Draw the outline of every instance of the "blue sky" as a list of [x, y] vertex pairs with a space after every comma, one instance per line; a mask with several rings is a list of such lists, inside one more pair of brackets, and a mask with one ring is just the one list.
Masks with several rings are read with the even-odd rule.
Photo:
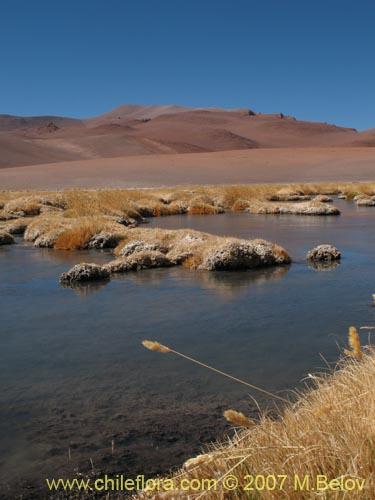
[[191, 106], [245, 107], [264, 112], [282, 112], [303, 119], [331, 122], [360, 129], [375, 127], [375, 2], [359, 0], [283, 0], [131, 0], [0, 0], [0, 113], [23, 115], [53, 114], [80, 117], [94, 116], [124, 103], [151, 104], [177, 104]]

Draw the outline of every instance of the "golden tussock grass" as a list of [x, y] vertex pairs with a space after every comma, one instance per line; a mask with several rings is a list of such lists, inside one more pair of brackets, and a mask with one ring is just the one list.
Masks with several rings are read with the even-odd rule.
[[154, 250], [162, 252], [175, 265], [181, 265], [187, 269], [195, 269], [204, 270], [211, 269], [210, 264], [210, 259], [220, 247], [227, 256], [225, 260], [226, 265], [231, 268], [231, 262], [237, 262], [235, 248], [239, 249], [244, 245], [248, 246], [249, 252], [258, 252], [257, 246], [263, 245], [269, 248], [275, 265], [279, 264], [282, 265], [290, 262], [290, 258], [286, 250], [279, 246], [264, 240], [257, 239], [251, 240], [243, 240], [235, 238], [217, 236], [212, 234], [186, 229], [174, 230], [170, 230], [155, 228], [150, 229], [148, 228], [137, 227], [125, 231], [121, 241], [115, 249], [114, 254], [120, 258], [128, 255], [128, 251], [132, 252], [132, 244], [136, 244], [139, 250], [143, 246], [148, 250]]
[[92, 237], [101, 231], [104, 225], [103, 221], [94, 217], [85, 217], [87, 218], [82, 218], [71, 227], [62, 232], [55, 242], [54, 248], [58, 250], [60, 249], [69, 250], [77, 250], [85, 248]]
[[247, 417], [241, 412], [239, 412], [235, 410], [227, 410], [223, 414], [227, 421], [228, 421], [238, 426], [243, 427], [251, 427], [255, 424], [254, 420], [250, 419]]
[[349, 344], [351, 348], [351, 350], [345, 350], [344, 353], [349, 356], [352, 356], [358, 359], [362, 359], [362, 354], [360, 340], [358, 332], [356, 328], [352, 326], [349, 330]]
[[194, 214], [214, 214], [223, 209], [246, 210], [250, 202], [264, 202], [281, 191], [299, 192], [309, 196], [314, 196], [318, 194], [343, 194], [351, 201], [357, 194], [375, 195], [375, 182], [359, 183], [351, 183], [333, 182], [331, 183], [291, 184], [260, 184], [213, 186], [197, 186], [156, 189], [108, 189], [88, 190], [76, 189], [57, 191], [0, 191], [0, 206], [13, 202], [15, 208], [26, 209], [27, 215], [36, 215], [44, 199], [58, 200], [58, 206], [64, 209], [64, 216], [70, 218], [84, 217], [98, 215], [124, 216], [135, 219], [139, 219], [143, 211], [146, 216], [163, 216], [188, 212]]
[[201, 255], [192, 255], [188, 257], [183, 261], [182, 266], [186, 269], [197, 269], [202, 262], [202, 260], [203, 260]]
[[216, 214], [220, 212], [220, 209], [211, 205], [210, 205], [203, 203], [198, 203], [189, 207], [188, 212], [189, 215], [209, 215]]
[[[375, 349], [368, 345], [362, 352], [361, 360], [350, 355], [342, 359], [333, 371], [321, 375], [309, 376], [310, 384], [305, 390], [294, 393], [294, 400], [280, 406], [277, 415], [272, 418], [265, 413], [261, 414], [257, 423], [250, 421], [248, 426], [246, 416], [234, 410], [225, 411], [225, 417], [236, 426], [240, 426], [232, 438], [227, 438], [226, 443], [213, 445], [204, 453], [188, 460], [182, 469], [164, 480], [172, 478], [174, 487], [178, 492], [176, 498], [182, 499], [235, 500], [255, 499], [276, 500], [309, 500], [313, 498], [375, 500]], [[310, 484], [313, 488], [318, 477], [324, 475], [328, 480], [351, 480], [347, 484], [350, 491], [341, 491], [335, 482], [336, 490], [316, 491], [301, 490], [295, 480], [297, 476], [302, 483], [305, 477], [310, 477]], [[245, 491], [244, 486], [249, 483], [249, 475], [256, 475], [276, 477], [277, 487], [271, 490]], [[203, 491], [183, 490], [182, 483], [194, 480], [216, 479], [216, 489]], [[349, 343], [353, 351], [361, 348], [359, 338], [352, 327], [349, 332]], [[232, 492], [225, 488], [225, 478], [234, 477], [239, 484]], [[136, 498], [151, 498], [147, 492], [139, 492]], [[279, 487], [284, 476], [283, 489]]]
[[249, 208], [250, 204], [250, 201], [248, 200], [238, 199], [232, 204], [231, 209], [233, 211], [243, 211]]

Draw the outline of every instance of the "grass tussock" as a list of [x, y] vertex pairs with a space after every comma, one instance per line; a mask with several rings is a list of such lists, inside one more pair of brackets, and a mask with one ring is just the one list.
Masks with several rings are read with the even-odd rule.
[[115, 255], [120, 258], [126, 258], [133, 253], [143, 251], [158, 251], [165, 255], [172, 265], [181, 265], [188, 269], [211, 270], [235, 270], [282, 265], [290, 263], [290, 257], [285, 249], [272, 243], [260, 239], [250, 240], [243, 240], [236, 238], [222, 237], [202, 232], [185, 229], [177, 230], [167, 230], [155, 228], [151, 229], [138, 227], [126, 231], [120, 243], [115, 249]]
[[182, 266], [186, 269], [198, 269], [199, 267], [202, 263], [202, 256], [200, 255], [190, 255], [183, 261]]
[[287, 201], [289, 194], [298, 193], [300, 200], [318, 195], [343, 195], [350, 201], [359, 195], [373, 196], [375, 192], [375, 182], [359, 183], [333, 183], [291, 184], [286, 185], [276, 184], [259, 184], [216, 186], [198, 186], [155, 189], [114, 189], [82, 190], [78, 189], [58, 191], [0, 191], [0, 210], [6, 214], [10, 211], [28, 216], [38, 215], [40, 211], [45, 212], [47, 207], [62, 211], [65, 218], [89, 217], [99, 215], [121, 217], [138, 220], [142, 217], [164, 216], [185, 213], [198, 214], [216, 214], [224, 209], [238, 211], [248, 209], [249, 205], [256, 202], [264, 202], [273, 200]]
[[238, 199], [232, 204], [231, 209], [233, 211], [244, 211], [249, 208], [250, 204], [250, 201], [248, 200]]
[[[328, 482], [333, 481], [333, 489], [320, 490], [318, 498], [329, 499], [345, 498], [375, 500], [375, 481], [373, 472], [375, 467], [375, 350], [372, 346], [363, 349], [361, 359], [350, 354], [361, 349], [357, 329], [351, 328], [349, 333], [350, 355], [341, 360], [333, 372], [309, 377], [310, 383], [306, 390], [295, 394], [297, 401], [280, 406], [278, 416], [272, 418], [265, 414], [261, 415], [257, 424], [236, 410], [228, 410], [223, 416], [237, 428], [235, 435], [223, 444], [212, 445], [207, 452], [188, 460], [182, 469], [173, 476], [174, 498], [184, 499], [231, 500], [259, 499], [272, 500], [309, 500], [317, 495], [316, 482], [319, 477], [326, 477]], [[277, 488], [246, 491], [249, 475], [276, 477]], [[192, 480], [200, 481], [208, 479], [216, 479], [216, 489], [197, 491], [183, 489], [181, 485]], [[225, 488], [225, 480], [230, 475], [239, 484], [232, 492]], [[302, 483], [307, 476], [314, 491], [299, 489], [296, 476]], [[148, 492], [140, 492], [136, 498], [152, 498]], [[345, 491], [336, 486], [341, 480]], [[283, 488], [278, 488], [283, 477]], [[167, 347], [168, 352], [176, 352]]]
[[92, 217], [87, 217], [79, 220], [72, 226], [63, 231], [57, 239], [54, 248], [58, 250], [77, 250], [86, 248], [88, 243], [94, 235], [100, 232], [104, 228], [104, 223], [102, 220]]
[[[29, 226], [25, 233], [25, 239], [35, 242], [35, 246], [53, 248], [58, 239], [56, 248], [83, 249], [89, 238], [97, 233], [98, 221], [105, 219], [117, 225], [112, 227], [115, 233], [114, 238], [123, 231], [124, 227], [132, 227], [142, 222], [144, 217], [155, 217], [179, 214], [204, 215], [221, 213], [226, 210], [241, 211], [248, 211], [255, 214], [281, 214], [292, 213], [296, 215], [334, 215], [340, 213], [333, 205], [314, 201], [300, 201], [309, 196], [339, 194], [349, 200], [358, 200], [358, 196], [373, 196], [375, 192], [375, 183], [323, 183], [315, 184], [268, 185], [200, 186], [153, 189], [116, 189], [45, 191], [0, 191], [0, 220], [2, 224], [19, 219], [28, 220], [24, 227]], [[299, 198], [298, 204], [286, 200], [293, 199], [296, 193]], [[280, 199], [277, 203], [269, 200]], [[189, 257], [189, 253], [185, 252], [185, 258]]]
[[219, 207], [215, 207], [211, 205], [203, 203], [198, 203], [189, 207], [188, 212], [189, 215], [209, 215], [216, 214], [222, 212]]

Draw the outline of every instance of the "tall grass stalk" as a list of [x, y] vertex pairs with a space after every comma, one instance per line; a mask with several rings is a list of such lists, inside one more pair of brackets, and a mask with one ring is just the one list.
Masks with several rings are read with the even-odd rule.
[[272, 393], [264, 389], [233, 376], [225, 372], [215, 368], [209, 365], [184, 354], [172, 349], [157, 342], [146, 340], [141, 343], [147, 348], [147, 349], [163, 353], [172, 353], [207, 369], [208, 369], [225, 377], [253, 389], [263, 393], [271, 397], [287, 403], [291, 402], [287, 399]]

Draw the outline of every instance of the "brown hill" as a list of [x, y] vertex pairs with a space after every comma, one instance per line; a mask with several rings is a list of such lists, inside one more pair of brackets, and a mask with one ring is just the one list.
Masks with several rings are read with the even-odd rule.
[[7, 115], [0, 115], [0, 168], [8, 167], [76, 160], [161, 154], [212, 152], [261, 148], [281, 148], [362, 146], [366, 147], [375, 145], [375, 131], [358, 132], [352, 129], [321, 123], [302, 121], [280, 114], [256, 114], [247, 109], [227, 110], [216, 108], [190, 108], [174, 106], [154, 106], [124, 105], [99, 116], [84, 120], [53, 116], [35, 117], [18, 117]]
[[60, 127], [72, 127], [83, 126], [82, 120], [72, 118], [52, 116], [21, 117], [12, 115], [0, 114], [0, 131], [7, 131], [27, 129], [31, 129], [39, 127], [47, 126], [51, 122]]

